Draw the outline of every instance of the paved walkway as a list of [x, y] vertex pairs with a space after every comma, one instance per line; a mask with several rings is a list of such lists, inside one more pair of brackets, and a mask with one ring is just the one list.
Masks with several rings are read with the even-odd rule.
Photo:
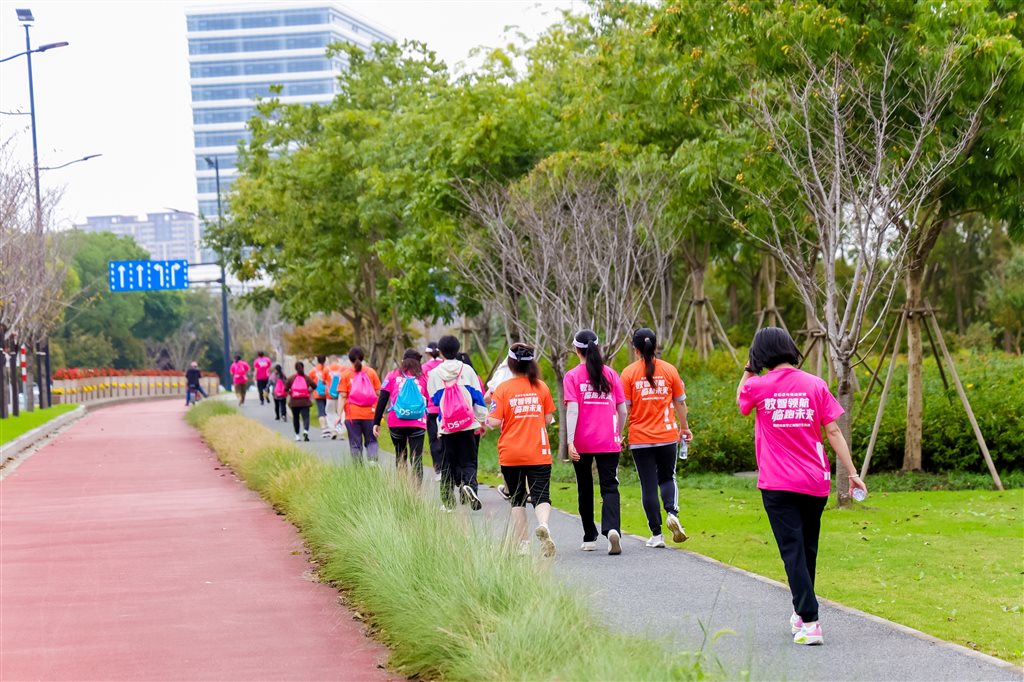
[[[884, 620], [849, 610], [823, 604], [820, 612], [827, 644], [821, 647], [794, 646], [789, 630], [790, 594], [785, 586], [723, 565], [689, 551], [674, 549], [647, 549], [640, 538], [624, 537], [623, 555], [609, 558], [601, 540], [600, 552], [579, 552], [582, 533], [577, 517], [556, 511], [551, 517], [551, 531], [559, 551], [553, 567], [557, 574], [582, 593], [603, 621], [616, 628], [664, 640], [670, 645], [687, 651], [704, 650], [713, 674], [734, 680], [746, 674], [757, 680], [1007, 680], [1022, 682], [1024, 675], [1019, 668], [947, 643], [941, 643]], [[473, 517], [499, 534], [507, 531], [510, 507], [492, 489], [481, 489], [484, 512]], [[301, 445], [323, 458], [342, 463], [348, 460], [347, 447], [340, 441], [319, 440], [319, 431], [314, 429], [311, 443]], [[272, 407], [262, 407], [250, 398], [243, 412], [291, 438], [291, 425], [273, 421]], [[429, 475], [425, 494], [437, 497], [436, 487]]]
[[390, 678], [378, 665], [386, 660], [387, 650], [366, 637], [333, 588], [308, 580], [309, 566], [296, 530], [223, 467], [181, 417], [184, 408], [177, 400], [117, 405], [91, 413], [28, 459], [0, 483], [0, 680], [377, 680]]

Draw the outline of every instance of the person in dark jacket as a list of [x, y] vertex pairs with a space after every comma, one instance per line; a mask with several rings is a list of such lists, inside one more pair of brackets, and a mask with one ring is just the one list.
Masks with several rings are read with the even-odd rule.
[[207, 395], [201, 385], [201, 372], [198, 367], [197, 363], [193, 361], [185, 374], [186, 384], [186, 401], [185, 405], [188, 406], [193, 402], [198, 402], [198, 399], [193, 400], [193, 391], [205, 398]]

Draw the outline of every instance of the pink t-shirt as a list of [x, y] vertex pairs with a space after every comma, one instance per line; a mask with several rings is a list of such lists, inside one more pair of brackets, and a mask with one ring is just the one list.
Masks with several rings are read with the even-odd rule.
[[822, 438], [822, 427], [841, 416], [844, 411], [821, 378], [798, 369], [789, 367], [772, 369], [766, 375], [751, 377], [744, 384], [738, 399], [739, 410], [745, 415], [756, 408], [755, 435], [755, 450], [759, 470], [758, 489], [781, 490], [827, 498], [830, 491], [830, 467]]
[[249, 364], [242, 359], [231, 364], [230, 368], [230, 372], [232, 375], [234, 384], [243, 384], [247, 382], [250, 368]]
[[574, 444], [578, 452], [587, 454], [618, 452], [621, 447], [621, 431], [616, 406], [625, 402], [624, 390], [619, 377], [611, 368], [605, 365], [603, 371], [611, 386], [611, 394], [599, 394], [591, 386], [585, 365], [581, 364], [566, 374], [563, 381], [565, 403], [574, 402], [579, 403], [579, 413], [574, 438]]
[[[420, 420], [407, 420], [399, 419], [391, 408], [397, 398], [404, 383], [411, 378], [397, 370], [390, 371], [381, 387], [381, 391], [388, 391], [390, 395], [387, 413], [387, 427], [401, 427], [426, 428], [426, 414]], [[420, 391], [429, 407], [430, 402], [427, 390], [427, 378], [424, 373], [415, 379], [420, 384]]]
[[[425, 376], [429, 375], [430, 371], [439, 365], [444, 361], [441, 357], [436, 359], [432, 359], [421, 365], [424, 377]], [[438, 414], [439, 410], [439, 407], [433, 403], [433, 401], [428, 400], [428, 408], [427, 410], [428, 414]]]
[[272, 365], [273, 364], [270, 358], [266, 356], [262, 356], [254, 359], [253, 363], [253, 367], [255, 370], [255, 378], [258, 380], [265, 380], [269, 378], [269, 372]]

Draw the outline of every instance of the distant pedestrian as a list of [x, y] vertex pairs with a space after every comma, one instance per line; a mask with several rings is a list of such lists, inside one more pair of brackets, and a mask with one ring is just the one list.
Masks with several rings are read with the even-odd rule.
[[[436, 482], [441, 480], [441, 466], [442, 446], [439, 438], [437, 417], [439, 409], [432, 401], [428, 403], [427, 437]], [[442, 362], [437, 342], [431, 341], [426, 346], [426, 353], [431, 357], [422, 366], [424, 375], [429, 376], [430, 372]]]
[[[822, 439], [822, 428], [838, 460], [850, 473], [855, 471], [848, 445], [836, 421], [844, 411], [823, 380], [798, 368], [803, 358], [789, 334], [783, 328], [767, 327], [757, 332], [750, 347], [749, 358], [737, 390], [737, 403], [743, 416], [755, 411], [755, 451], [758, 468], [758, 488], [787, 573], [794, 610], [789, 621], [795, 644], [822, 645], [823, 639], [814, 587], [821, 517], [829, 497], [831, 470]], [[867, 487], [857, 474], [849, 477], [849, 493], [860, 490], [867, 493]]]
[[[304, 364], [300, 361], [295, 363], [295, 374], [288, 378], [285, 384], [285, 391], [288, 397], [288, 402], [292, 412], [293, 424], [296, 441], [309, 441], [310, 410], [312, 403], [313, 378], [305, 374]], [[302, 428], [300, 437], [300, 419]]]
[[532, 500], [538, 524], [534, 532], [541, 544], [542, 556], [553, 557], [556, 550], [548, 525], [551, 510], [550, 495], [550, 481], [552, 464], [551, 449], [546, 426], [554, 422], [555, 407], [549, 389], [539, 378], [539, 370], [534, 349], [526, 344], [518, 343], [510, 347], [508, 366], [514, 376], [500, 385], [494, 393], [487, 424], [501, 431], [497, 444], [499, 464], [510, 495], [512, 510], [513, 538], [518, 544], [520, 553], [528, 552], [527, 527], [528, 523], [526, 507], [528, 493]]
[[628, 412], [629, 446], [641, 487], [642, 503], [652, 535], [646, 543], [647, 547], [664, 548], [665, 544], [662, 533], [662, 519], [659, 501], [659, 492], [667, 517], [665, 524], [672, 533], [674, 542], [679, 543], [689, 539], [679, 519], [679, 494], [675, 476], [677, 455], [680, 439], [690, 441], [693, 437], [688, 425], [685, 388], [675, 367], [655, 357], [657, 342], [654, 330], [642, 327], [634, 333], [632, 344], [636, 361], [625, 368], [621, 376]]
[[333, 431], [329, 428], [327, 416], [327, 405], [331, 380], [331, 372], [325, 355], [318, 355], [316, 359], [317, 363], [309, 374], [314, 380], [314, 398], [317, 410], [317, 416], [322, 438], [330, 438]]
[[248, 387], [250, 365], [242, 359], [241, 355], [236, 355], [235, 360], [230, 366], [229, 371], [232, 377], [234, 390], [237, 397], [239, 406], [244, 405], [246, 394]]
[[348, 355], [352, 368], [342, 376], [339, 388], [338, 409], [339, 413], [344, 415], [346, 429], [348, 433], [350, 452], [356, 462], [362, 462], [365, 447], [367, 460], [373, 465], [377, 465], [378, 453], [378, 444], [373, 428], [375, 409], [381, 384], [380, 378], [375, 371], [364, 362], [364, 351], [359, 347], [353, 347]]
[[208, 397], [201, 385], [201, 372], [198, 367], [197, 363], [193, 361], [185, 374], [186, 382], [186, 400], [185, 405], [188, 406], [193, 402], [198, 402], [200, 398], [196, 397], [200, 395], [204, 397]]
[[442, 445], [440, 493], [443, 507], [450, 510], [454, 508], [453, 487], [458, 489], [461, 503], [468, 504], [475, 511], [480, 510], [482, 506], [478, 496], [476, 479], [477, 463], [476, 431], [484, 424], [487, 412], [479, 382], [474, 370], [457, 359], [461, 344], [455, 336], [447, 335], [439, 339], [438, 346], [444, 361], [433, 369], [428, 376], [428, 392], [434, 405], [438, 406], [439, 432]]
[[621, 445], [621, 434], [626, 418], [625, 395], [621, 381], [616, 373], [604, 363], [597, 334], [590, 330], [581, 330], [574, 336], [573, 345], [581, 363], [565, 375], [563, 383], [566, 406], [566, 436], [569, 456], [575, 470], [578, 490], [578, 508], [584, 531], [582, 551], [595, 551], [598, 532], [594, 520], [593, 468], [596, 463], [602, 500], [601, 534], [608, 538], [610, 556], [621, 554], [620, 501], [618, 486], [617, 469]]
[[264, 352], [261, 349], [257, 354], [252, 364], [254, 371], [261, 406], [262, 405], [270, 402], [270, 396], [267, 390], [272, 362], [269, 357], [265, 356]]
[[273, 385], [272, 389], [275, 411], [275, 420], [287, 421], [287, 410], [286, 405], [287, 393], [286, 384], [287, 380], [283, 371], [282, 366], [279, 364], [274, 366], [272, 377]]
[[380, 426], [384, 413], [387, 412], [387, 425], [389, 434], [395, 449], [396, 465], [399, 470], [406, 469], [417, 484], [422, 483], [423, 473], [422, 457], [426, 426], [428, 397], [426, 377], [423, 373], [420, 361], [422, 354], [414, 349], [407, 349], [404, 354], [400, 367], [388, 373], [381, 388], [374, 418], [373, 435], [379, 439]]
[[343, 366], [335, 354], [329, 357], [328, 365], [329, 379], [328, 388], [328, 395], [326, 403], [326, 419], [331, 438], [336, 439], [343, 434], [343, 421], [338, 415], [337, 403], [339, 396], [341, 380], [345, 373], [347, 368]]

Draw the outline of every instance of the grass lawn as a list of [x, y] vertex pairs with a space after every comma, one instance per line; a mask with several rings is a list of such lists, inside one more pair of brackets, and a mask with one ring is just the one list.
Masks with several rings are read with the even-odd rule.
[[0, 444], [8, 442], [32, 430], [61, 415], [71, 411], [78, 406], [74, 404], [60, 404], [44, 410], [37, 409], [31, 412], [22, 411], [18, 417], [9, 417], [0, 421]]

